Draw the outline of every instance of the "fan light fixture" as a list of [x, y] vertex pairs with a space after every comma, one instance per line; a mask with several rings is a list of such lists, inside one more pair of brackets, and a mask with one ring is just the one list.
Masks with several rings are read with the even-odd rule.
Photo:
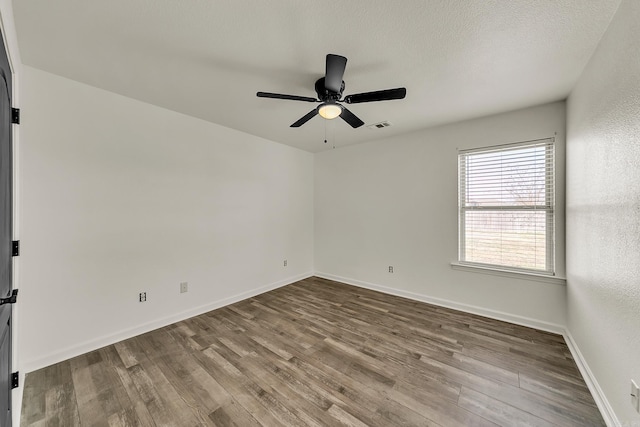
[[318, 107], [318, 114], [322, 117], [326, 119], [334, 119], [342, 114], [342, 108], [340, 105], [333, 103], [324, 103]]

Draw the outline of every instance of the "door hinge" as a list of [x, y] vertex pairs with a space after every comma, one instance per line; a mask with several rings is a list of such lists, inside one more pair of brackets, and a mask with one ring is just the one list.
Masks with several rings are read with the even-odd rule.
[[16, 108], [12, 108], [11, 111], [12, 112], [11, 119], [13, 124], [20, 124], [20, 109]]
[[11, 376], [11, 388], [14, 389], [19, 387], [19, 372], [13, 372]]
[[6, 304], [14, 304], [18, 301], [17, 300], [18, 289], [14, 289], [9, 297], [5, 298], [0, 298], [0, 306]]
[[15, 240], [17, 241], [12, 241], [12, 256], [19, 256], [20, 248], [19, 240]]

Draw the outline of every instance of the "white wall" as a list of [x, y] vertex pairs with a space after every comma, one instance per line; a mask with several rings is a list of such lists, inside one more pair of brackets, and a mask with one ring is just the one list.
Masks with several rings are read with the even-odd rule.
[[[101, 346], [310, 275], [313, 269], [313, 155], [302, 151], [127, 98], [25, 66], [22, 75], [22, 108], [20, 173], [22, 197], [21, 228], [21, 310], [20, 337], [21, 369], [26, 372]], [[188, 281], [189, 293], [179, 294], [179, 282]], [[147, 303], [138, 303], [138, 292], [147, 291]]]
[[640, 1], [624, 0], [568, 101], [567, 174], [567, 235], [568, 329], [617, 417], [623, 425], [640, 425], [640, 415], [633, 410], [630, 403], [630, 378], [640, 382], [640, 45], [637, 38], [640, 33]]
[[[457, 260], [457, 148], [461, 149], [551, 137], [557, 132], [557, 238], [558, 244], [557, 271], [559, 276], [564, 277], [564, 162], [565, 102], [551, 104], [430, 129], [396, 138], [347, 147], [315, 154], [315, 268], [318, 275], [407, 296], [554, 331], [562, 331], [565, 320], [565, 286], [472, 272], [453, 270], [450, 263]], [[387, 273], [390, 265], [394, 266], [394, 273]]]

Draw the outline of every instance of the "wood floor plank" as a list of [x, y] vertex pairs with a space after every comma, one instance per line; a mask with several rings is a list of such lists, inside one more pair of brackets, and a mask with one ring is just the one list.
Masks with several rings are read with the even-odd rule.
[[108, 423], [110, 427], [124, 427], [137, 426], [141, 425], [136, 413], [135, 409], [131, 408], [126, 408], [114, 413], [110, 415], [108, 419]]
[[406, 394], [395, 388], [389, 392], [389, 397], [395, 401], [400, 403], [410, 409], [421, 414], [426, 414], [430, 419], [439, 424], [445, 426], [461, 426], [494, 427], [497, 425], [460, 407], [455, 404], [442, 400], [436, 399], [427, 399], [425, 400], [419, 399], [414, 395]]
[[29, 374], [25, 382], [21, 426], [26, 427], [53, 426], [177, 426], [360, 426], [605, 426], [603, 420], [562, 336], [356, 287], [313, 277], [88, 353]]
[[[289, 387], [273, 387], [274, 384], [281, 384], [279, 378], [271, 373], [267, 366], [265, 366], [268, 361], [254, 353], [242, 358], [242, 364], [243, 370], [247, 376], [252, 379], [254, 383], [267, 393], [261, 397], [268, 396], [270, 399], [265, 401], [265, 406], [271, 409], [272, 413], [285, 424], [290, 425], [305, 425], [315, 427], [322, 427], [323, 410], [314, 405], [294, 390]], [[291, 399], [298, 399], [298, 404], [294, 406], [287, 405]]]
[[236, 401], [232, 400], [226, 405], [217, 409], [208, 416], [215, 426], [222, 427], [260, 427], [261, 425], [245, 408]]
[[327, 412], [333, 417], [334, 421], [340, 425], [351, 427], [367, 427], [367, 425], [357, 418], [339, 406], [335, 405], [332, 405]]
[[492, 398], [482, 393], [477, 392], [464, 386], [461, 391], [460, 398], [458, 404], [459, 406], [479, 415], [499, 425], [521, 426], [550, 427], [554, 424], [500, 401]]
[[475, 359], [482, 360], [493, 365], [502, 366], [521, 373], [531, 373], [532, 376], [537, 377], [541, 376], [550, 377], [554, 380], [569, 382], [579, 389], [588, 392], [586, 385], [583, 380], [577, 367], [569, 367], [552, 364], [533, 361], [527, 358], [520, 358], [514, 357], [509, 353], [502, 352], [486, 347], [469, 343], [465, 345], [462, 353]]
[[236, 367], [230, 364], [223, 358], [213, 351], [194, 353], [194, 356], [204, 369], [212, 375], [234, 398], [254, 419], [262, 425], [267, 426], [271, 425], [276, 426], [282, 425], [262, 404], [260, 400], [256, 398], [255, 394], [248, 389], [253, 385]]
[[333, 367], [326, 365], [317, 359], [311, 358], [299, 359], [295, 357], [288, 361], [298, 367], [307, 377], [312, 379], [331, 394], [333, 398], [338, 400], [337, 405], [350, 408], [350, 413], [369, 426], [383, 426], [390, 424], [383, 419], [380, 410], [382, 406], [380, 404], [386, 397], [383, 392], [359, 383], [344, 375]]
[[21, 425], [34, 425], [40, 422], [44, 423], [46, 415], [46, 395], [48, 387], [46, 380], [48, 370], [54, 369], [52, 366], [47, 369], [42, 369], [26, 374], [23, 395], [23, 407], [21, 413]]
[[227, 404], [232, 398], [215, 380], [196, 364], [197, 368], [193, 366], [189, 356], [182, 356], [180, 357], [163, 359], [156, 362], [158, 367], [165, 376], [180, 398], [192, 411], [198, 420], [204, 424], [206, 423], [205, 418], [208, 418], [210, 413]]
[[152, 425], [173, 425], [173, 417], [170, 408], [167, 408], [163, 400], [158, 393], [154, 385], [152, 380], [140, 365], [136, 365], [129, 368], [129, 373], [132, 382], [136, 388], [140, 396], [141, 402], [148, 410], [149, 415], [151, 419]]

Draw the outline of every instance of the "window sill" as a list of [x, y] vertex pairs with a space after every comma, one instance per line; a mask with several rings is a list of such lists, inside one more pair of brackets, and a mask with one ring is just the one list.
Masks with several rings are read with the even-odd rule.
[[566, 278], [564, 278], [539, 274], [513, 271], [487, 267], [464, 264], [457, 262], [451, 262], [451, 268], [455, 270], [480, 273], [520, 279], [525, 280], [529, 280], [560, 285], [566, 285]]

